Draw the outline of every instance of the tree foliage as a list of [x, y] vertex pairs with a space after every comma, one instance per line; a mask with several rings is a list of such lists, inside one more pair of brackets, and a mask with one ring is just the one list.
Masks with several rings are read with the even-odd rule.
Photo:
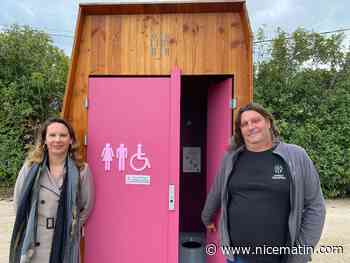
[[[343, 45], [344, 36], [340, 33], [328, 36], [299, 29], [290, 36], [280, 30], [267, 49], [270, 56], [266, 59], [258, 61], [255, 66], [254, 87], [254, 100], [266, 106], [272, 111], [278, 124], [283, 140], [300, 145], [306, 149], [319, 171], [324, 194], [329, 197], [341, 197], [350, 193], [350, 66], [350, 53]], [[260, 30], [260, 37], [264, 36]]]
[[22, 27], [14, 25], [0, 33], [0, 121], [0, 182], [4, 181], [13, 182], [23, 161], [26, 145], [33, 143], [33, 132], [41, 122], [51, 115], [57, 115], [60, 109], [62, 101], [68, 68], [68, 57], [60, 50], [53, 45], [52, 41], [46, 33], [26, 27]]

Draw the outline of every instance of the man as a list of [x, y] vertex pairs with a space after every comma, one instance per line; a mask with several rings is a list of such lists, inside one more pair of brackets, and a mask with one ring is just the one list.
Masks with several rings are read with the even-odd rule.
[[[303, 263], [311, 260], [310, 247], [315, 247], [321, 236], [325, 217], [325, 206], [318, 174], [312, 162], [303, 148], [296, 145], [287, 144], [279, 140], [277, 131], [271, 114], [259, 105], [252, 103], [240, 109], [237, 116], [235, 126], [234, 146], [226, 153], [219, 172], [208, 196], [202, 214], [202, 220], [209, 231], [216, 231], [213, 221], [213, 217], [216, 211], [221, 209], [220, 228], [221, 246], [232, 249], [225, 252], [228, 262], [259, 263]], [[249, 254], [237, 250], [244, 248], [250, 249]]]

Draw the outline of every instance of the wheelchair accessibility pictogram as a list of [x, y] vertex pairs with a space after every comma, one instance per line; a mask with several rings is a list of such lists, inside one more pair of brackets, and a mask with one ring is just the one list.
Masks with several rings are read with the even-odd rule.
[[[146, 154], [142, 152], [142, 144], [138, 144], [137, 147], [137, 152], [130, 157], [130, 165], [134, 171], [142, 171], [147, 168], [151, 168], [151, 165], [149, 159], [146, 157], [145, 156]], [[140, 162], [144, 164], [141, 165], [139, 164]], [[134, 164], [137, 163], [137, 165]], [[139, 167], [136, 167], [137, 166]]]

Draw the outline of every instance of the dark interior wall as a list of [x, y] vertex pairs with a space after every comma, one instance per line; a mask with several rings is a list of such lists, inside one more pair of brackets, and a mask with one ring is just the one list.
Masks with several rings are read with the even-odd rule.
[[[200, 213], [205, 201], [206, 195], [206, 125], [207, 103], [207, 98], [208, 82], [206, 78], [194, 77], [183, 77], [181, 81], [181, 154], [180, 158], [181, 162], [180, 167], [180, 232], [199, 232], [205, 230], [200, 218]], [[200, 173], [183, 173], [183, 147], [187, 147], [201, 147], [201, 169]]]
[[[179, 220], [180, 224], [179, 228], [180, 232], [204, 232], [205, 228], [201, 221], [201, 212], [204, 205], [207, 193], [206, 191], [207, 163], [206, 157], [207, 155], [207, 124], [208, 90], [217, 84], [232, 76], [223, 75], [221, 76], [205, 76], [182, 76], [181, 83], [181, 124], [180, 139], [181, 143], [180, 150], [180, 218]], [[197, 147], [201, 147], [201, 173], [183, 173], [183, 146]]]

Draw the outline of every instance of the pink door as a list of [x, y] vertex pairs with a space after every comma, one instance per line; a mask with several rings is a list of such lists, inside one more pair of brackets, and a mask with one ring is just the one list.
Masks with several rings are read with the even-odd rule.
[[[92, 214], [87, 224], [85, 234], [85, 263], [109, 262], [132, 263], [142, 262], [165, 263], [178, 263], [178, 210], [180, 117], [180, 72], [175, 70], [171, 77], [167, 78], [149, 77], [94, 77], [89, 79], [88, 136], [87, 152], [96, 187], [96, 203]], [[174, 190], [174, 196], [168, 194]]]
[[[208, 113], [207, 126], [208, 126], [207, 135], [207, 192], [209, 191], [220, 167], [221, 161], [229, 145], [230, 138], [232, 134], [232, 110], [230, 106], [232, 95], [232, 79], [229, 78], [209, 88], [208, 93]], [[221, 251], [219, 247], [220, 245], [218, 233], [207, 233], [207, 243], [216, 243], [217, 250], [215, 254], [207, 256], [207, 263], [221, 263], [225, 261]], [[216, 219], [216, 225], [218, 230], [218, 222]]]

